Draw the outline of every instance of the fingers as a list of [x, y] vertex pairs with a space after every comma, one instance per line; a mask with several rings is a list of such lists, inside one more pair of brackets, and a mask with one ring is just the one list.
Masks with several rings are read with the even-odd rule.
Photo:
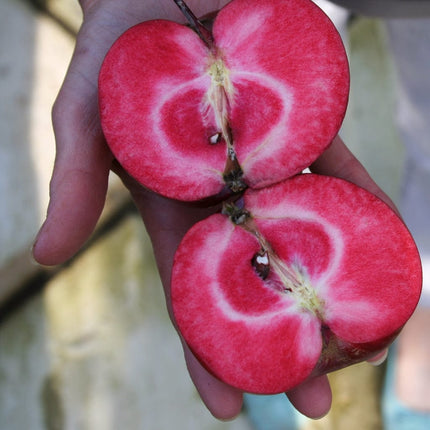
[[46, 220], [38, 234], [33, 249], [34, 258], [41, 264], [52, 265], [61, 263], [73, 256], [85, 242], [93, 231], [104, 205], [112, 156], [105, 143], [101, 129], [98, 110], [98, 91], [97, 86], [99, 69], [107, 51], [117, 36], [129, 26], [133, 24], [137, 18], [133, 17], [130, 24], [118, 11], [122, 9], [114, 3], [106, 3], [107, 7], [96, 2], [82, 1], [86, 19], [77, 36], [75, 50], [66, 77], [54, 106], [52, 119], [56, 142], [56, 158], [50, 186], [50, 201]]
[[88, 64], [87, 55], [78, 53], [83, 50], [76, 49], [69, 71], [53, 109], [53, 124], [56, 141], [56, 158], [50, 186], [50, 202], [46, 219], [36, 239], [33, 250], [34, 257], [40, 264], [51, 265], [62, 263], [76, 253], [92, 232], [103, 208], [107, 188], [108, 178], [112, 157], [105, 144], [99, 121], [97, 98], [97, 77], [98, 69]]
[[[293, 406], [300, 412], [309, 418], [316, 419], [323, 417], [330, 411], [332, 400], [332, 395], [328, 377], [324, 375], [309, 380], [286, 393]], [[367, 361], [371, 364], [377, 366], [383, 363], [387, 356], [389, 350], [385, 349]]]
[[56, 160], [50, 187], [50, 202], [46, 219], [36, 239], [33, 250], [34, 257], [40, 264], [51, 265], [62, 263], [74, 255], [84, 243], [92, 232], [103, 208], [106, 194], [111, 156], [100, 140], [79, 131], [78, 127], [73, 128], [72, 123], [79, 120], [69, 117], [69, 121], [63, 121], [57, 125], [58, 145]]
[[186, 232], [197, 222], [215, 212], [219, 208], [215, 207], [198, 207], [188, 203], [172, 200], [145, 189], [141, 186], [133, 179], [116, 163], [114, 163], [114, 170], [119, 175], [126, 186], [130, 191], [142, 218], [149, 236], [152, 242], [154, 254], [166, 297], [166, 302], [172, 321], [174, 322], [171, 308], [170, 291], [171, 272], [175, 253], [178, 246]]
[[222, 420], [231, 420], [238, 416], [241, 411], [243, 400], [243, 396], [242, 392], [224, 383], [209, 373], [198, 361], [189, 349], [185, 343], [183, 343], [185, 359], [190, 376], [203, 402], [215, 418]]
[[346, 146], [340, 137], [337, 135], [327, 150], [311, 165], [310, 169], [315, 173], [337, 177], [352, 181], [363, 183], [367, 182], [370, 178], [368, 174], [360, 163]]
[[[166, 296], [166, 302], [172, 322], [175, 323], [170, 301], [170, 276], [175, 252], [183, 236], [193, 224], [213, 212], [215, 208], [196, 207], [187, 203], [171, 200], [146, 190], [141, 187], [120, 168], [116, 165], [116, 170], [131, 193], [141, 214], [152, 242], [156, 259]], [[223, 420], [233, 419], [240, 413], [242, 405], [242, 392], [222, 382], [206, 370], [195, 357], [181, 337], [185, 359], [190, 376], [202, 400], [210, 412], [217, 418]]]
[[299, 386], [286, 393], [290, 401], [296, 409], [304, 415], [310, 418], [315, 419], [321, 418], [327, 414], [331, 408], [332, 396], [331, 390], [327, 376], [323, 375], [306, 381]]
[[388, 349], [385, 349], [367, 361], [374, 366], [378, 366], [385, 362], [386, 359], [388, 355]]
[[379, 188], [359, 161], [350, 151], [338, 135], [333, 141], [329, 148], [313, 163], [310, 169], [313, 173], [316, 173], [341, 178], [354, 183], [359, 186], [367, 190], [378, 197], [390, 206], [393, 210], [397, 211], [394, 204], [388, 196]]
[[52, 188], [51, 199], [46, 220], [41, 228], [34, 245], [33, 252], [35, 260], [44, 265], [54, 265], [62, 263], [72, 257], [82, 246], [93, 231], [103, 207], [106, 191], [107, 179], [91, 172], [82, 171], [72, 166], [66, 172], [60, 172], [61, 167], [57, 165], [54, 175]]

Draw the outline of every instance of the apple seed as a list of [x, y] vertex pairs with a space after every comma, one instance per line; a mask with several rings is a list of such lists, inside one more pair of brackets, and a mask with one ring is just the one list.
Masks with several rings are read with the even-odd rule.
[[254, 267], [259, 277], [265, 280], [268, 276], [270, 272], [270, 267], [269, 258], [267, 250], [266, 250], [261, 249], [263, 250], [261, 250], [255, 254], [251, 262], [253, 267]]
[[218, 132], [213, 135], [209, 137], [209, 142], [212, 146], [213, 145], [220, 143], [222, 140], [222, 133], [220, 132]]

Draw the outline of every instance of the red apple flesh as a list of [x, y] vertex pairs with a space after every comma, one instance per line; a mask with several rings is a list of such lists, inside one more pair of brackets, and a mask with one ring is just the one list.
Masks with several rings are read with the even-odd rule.
[[331, 142], [340, 128], [347, 104], [349, 88], [349, 70], [344, 48], [339, 35], [328, 17], [310, 0], [261, 0], [257, 2], [234, 0], [219, 12], [213, 24], [213, 40], [208, 47], [191, 28], [170, 21], [156, 20], [142, 23], [125, 32], [114, 44], [104, 60], [99, 79], [99, 96], [102, 127], [111, 150], [126, 170], [143, 185], [165, 196], [183, 200], [198, 200], [222, 193], [227, 189], [236, 192], [248, 187], [259, 188], [275, 183], [298, 173], [311, 164]]
[[175, 319], [182, 335], [196, 356], [207, 369], [223, 381], [248, 392], [267, 394], [287, 391], [310, 377], [331, 371], [371, 357], [389, 345], [411, 315], [419, 298], [421, 286], [420, 260], [413, 240], [404, 224], [387, 205], [365, 190], [340, 179], [309, 174], [303, 174], [262, 190], [247, 190], [237, 206], [228, 206], [224, 214], [216, 214], [192, 227], [178, 248], [173, 268], [171, 294]]

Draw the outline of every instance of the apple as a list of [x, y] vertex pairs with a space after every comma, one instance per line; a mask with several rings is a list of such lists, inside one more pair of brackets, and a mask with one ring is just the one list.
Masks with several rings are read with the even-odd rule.
[[193, 226], [185, 236], [176, 253], [172, 275], [171, 294], [174, 316], [180, 332], [195, 355], [210, 372], [223, 381], [246, 392], [269, 394], [287, 391], [311, 377], [332, 371], [374, 356], [391, 343], [413, 312], [420, 295], [421, 285], [420, 259], [412, 237], [399, 217], [383, 202], [365, 190], [341, 179], [310, 174], [303, 174], [257, 191], [249, 189], [233, 204], [226, 204], [223, 213], [215, 214]]
[[349, 90], [349, 69], [344, 47], [337, 31], [327, 16], [311, 0], [233, 0], [219, 12], [213, 24], [212, 33], [204, 29], [190, 11], [185, 11], [197, 32], [187, 26], [164, 20], [153, 20], [136, 25], [121, 35], [108, 52], [101, 68], [99, 80], [99, 99], [101, 123], [108, 144], [120, 164], [145, 187], [170, 198], [193, 201], [240, 192], [248, 187], [261, 188], [293, 176], [307, 167], [326, 149], [338, 132], [346, 110]]

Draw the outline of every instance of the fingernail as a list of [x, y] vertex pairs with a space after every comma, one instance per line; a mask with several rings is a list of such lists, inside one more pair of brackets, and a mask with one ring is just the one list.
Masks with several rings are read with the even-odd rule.
[[40, 265], [35, 258], [34, 255], [35, 248], [37, 247], [38, 242], [43, 230], [45, 223], [43, 223], [35, 237], [33, 241], [33, 243], [30, 250], [30, 256], [31, 262], [35, 264], [36, 265]]
[[37, 241], [37, 235], [36, 238], [33, 244], [30, 249], [29, 256], [30, 263], [35, 266], [40, 266], [40, 265], [36, 260], [34, 256], [34, 249], [36, 245]]
[[388, 355], [388, 349], [385, 350], [377, 355], [373, 358], [367, 361], [372, 365], [375, 366], [378, 366], [382, 364], [386, 359]]

